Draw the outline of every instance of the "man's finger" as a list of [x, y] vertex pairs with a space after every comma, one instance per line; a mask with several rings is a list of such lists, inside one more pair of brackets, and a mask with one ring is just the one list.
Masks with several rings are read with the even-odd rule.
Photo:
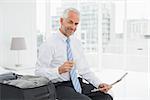
[[73, 61], [68, 61], [69, 64], [75, 64], [75, 62]]

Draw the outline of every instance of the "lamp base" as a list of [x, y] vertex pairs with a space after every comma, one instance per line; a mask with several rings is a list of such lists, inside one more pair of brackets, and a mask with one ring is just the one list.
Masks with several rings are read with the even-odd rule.
[[23, 65], [19, 64], [15, 64], [15, 67], [21, 67]]

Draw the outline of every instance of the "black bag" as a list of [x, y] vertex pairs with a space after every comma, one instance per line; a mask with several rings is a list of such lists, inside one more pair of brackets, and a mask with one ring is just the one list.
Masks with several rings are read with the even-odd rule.
[[32, 88], [20, 88], [15, 86], [2, 83], [0, 83], [0, 100], [54, 100], [56, 99], [55, 88], [54, 84], [50, 81], [50, 82], [47, 83], [49, 84], [41, 86]]

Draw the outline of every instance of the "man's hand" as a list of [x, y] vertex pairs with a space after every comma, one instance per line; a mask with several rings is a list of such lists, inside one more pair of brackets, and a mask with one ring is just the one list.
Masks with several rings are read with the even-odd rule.
[[59, 74], [65, 73], [70, 71], [72, 68], [74, 63], [72, 62], [74, 61], [66, 61], [65, 63], [58, 68]]
[[100, 87], [98, 87], [101, 92], [107, 93], [109, 89], [110, 90], [112, 87], [112, 86], [105, 83], [103, 83], [98, 86]]

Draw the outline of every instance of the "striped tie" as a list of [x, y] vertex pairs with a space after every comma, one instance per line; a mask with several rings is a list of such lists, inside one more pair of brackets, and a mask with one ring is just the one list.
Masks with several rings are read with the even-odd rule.
[[[70, 74], [71, 80], [75, 90], [80, 93], [81, 93], [81, 88], [78, 77], [77, 78], [77, 74], [75, 68], [76, 67], [72, 67], [71, 72], [70, 70]], [[67, 60], [69, 61], [73, 61], [73, 57], [70, 46], [70, 39], [69, 38], [66, 40], [67, 44]]]

